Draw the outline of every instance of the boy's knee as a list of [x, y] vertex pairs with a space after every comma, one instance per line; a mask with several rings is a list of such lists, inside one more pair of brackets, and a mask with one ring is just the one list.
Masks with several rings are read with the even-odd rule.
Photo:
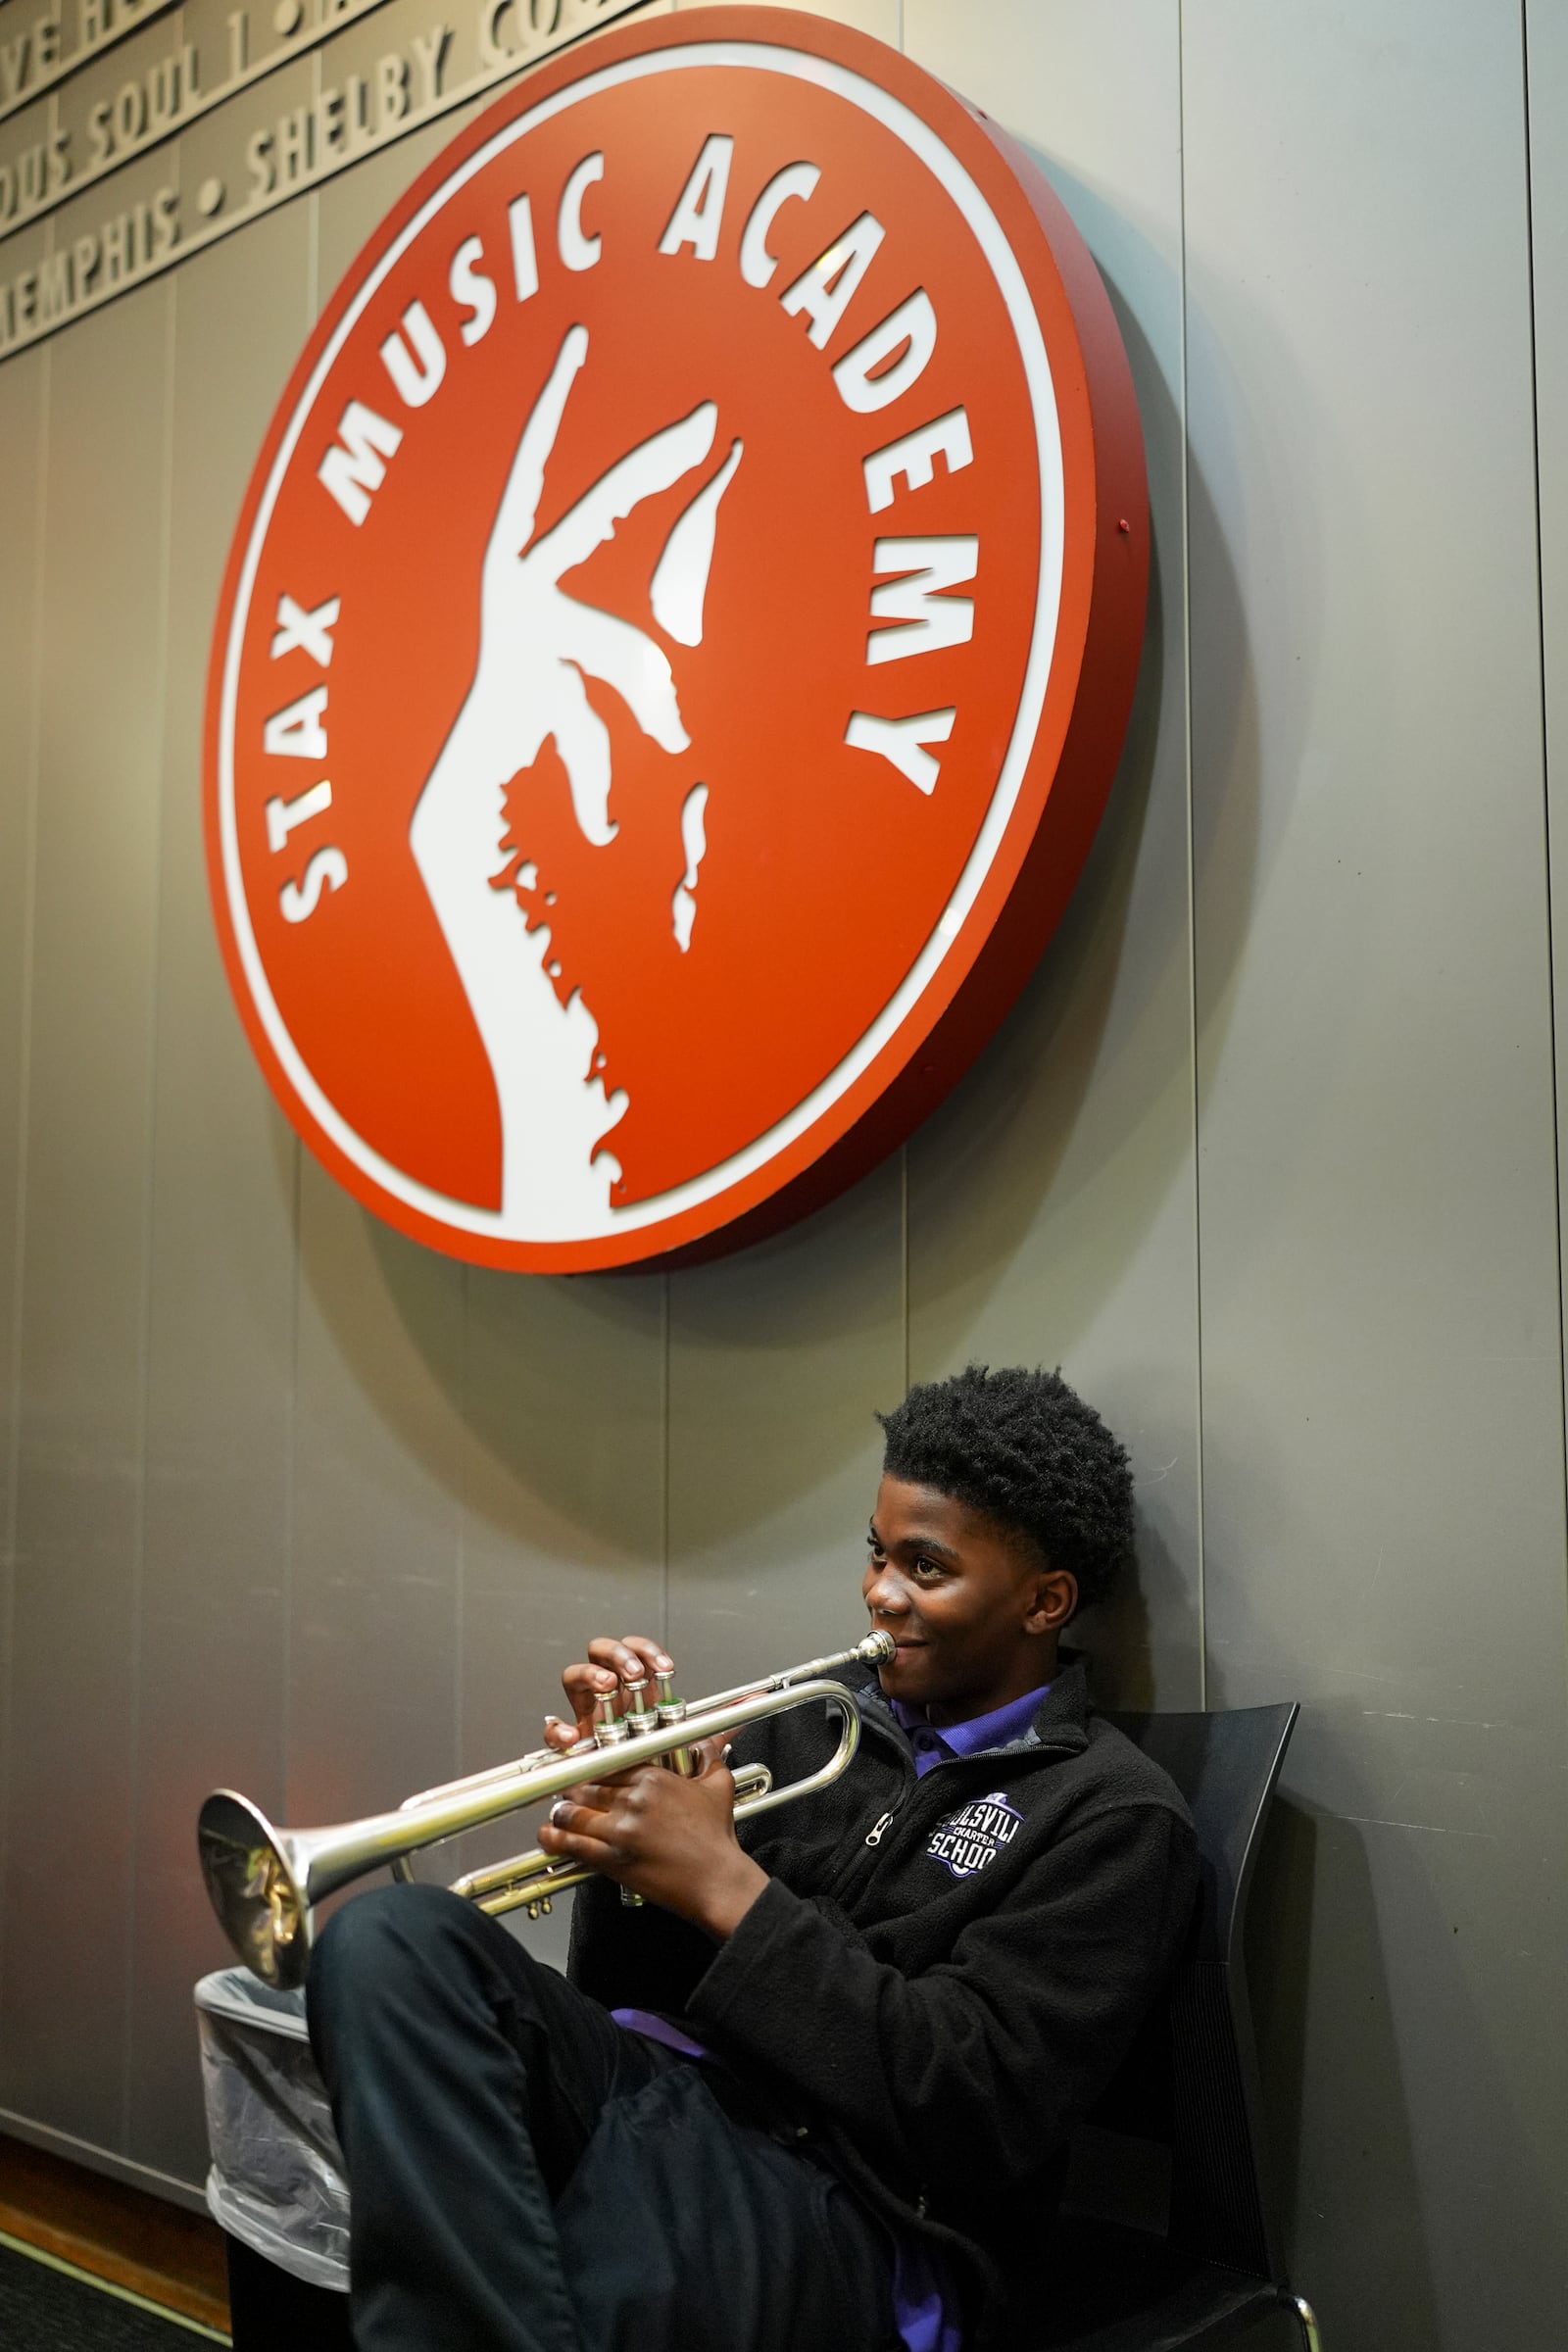
[[307, 1982], [308, 2008], [313, 2024], [341, 2000], [357, 2004], [372, 1989], [383, 1995], [398, 1982], [439, 1965], [455, 1939], [465, 1935], [470, 1907], [449, 1890], [434, 1885], [398, 1885], [377, 1886], [355, 1895], [330, 1917], [318, 1936]]

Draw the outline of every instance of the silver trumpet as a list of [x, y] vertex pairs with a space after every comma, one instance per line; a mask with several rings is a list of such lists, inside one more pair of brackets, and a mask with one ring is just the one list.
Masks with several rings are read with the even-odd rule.
[[[882, 1663], [896, 1647], [891, 1635], [876, 1631], [852, 1647], [688, 1704], [675, 1697], [671, 1676], [659, 1676], [652, 1705], [646, 1679], [630, 1679], [597, 1705], [594, 1733], [564, 1751], [546, 1747], [485, 1772], [449, 1782], [410, 1797], [400, 1809], [352, 1822], [303, 1830], [274, 1828], [256, 1805], [231, 1790], [217, 1790], [203, 1803], [198, 1823], [198, 1850], [210, 1900], [237, 1956], [266, 1984], [283, 1990], [303, 1984], [314, 1939], [314, 1908], [322, 1899], [380, 1866], [411, 1879], [411, 1854], [525, 1806], [548, 1801], [575, 1787], [656, 1761], [689, 1776], [697, 1770], [694, 1745], [797, 1707], [822, 1703], [839, 1716], [839, 1746], [820, 1769], [776, 1789], [766, 1766], [745, 1765], [736, 1772], [735, 1819], [747, 1819], [826, 1787], [848, 1767], [858, 1745], [859, 1724], [850, 1693], [824, 1676], [849, 1663]], [[535, 1850], [457, 1879], [453, 1889], [495, 1917], [521, 1906], [532, 1918], [549, 1909], [551, 1897], [595, 1874]]]

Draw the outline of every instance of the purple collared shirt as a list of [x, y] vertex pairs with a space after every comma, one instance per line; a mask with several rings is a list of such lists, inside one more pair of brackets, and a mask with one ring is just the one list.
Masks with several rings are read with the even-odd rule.
[[896, 1719], [909, 1738], [917, 1778], [937, 1764], [1009, 1744], [1023, 1737], [1050, 1689], [1045, 1685], [986, 1714], [938, 1729], [928, 1724], [924, 1712], [895, 1698], [890, 1703]]
[[[956, 2300], [941, 2263], [923, 2240], [910, 2234], [895, 2240], [892, 2290], [896, 2330], [905, 2352], [961, 2352], [961, 2336]], [[896, 1699], [890, 1702], [895, 1718], [909, 1739], [917, 1779], [936, 1765], [1007, 1744], [1023, 1737], [1050, 1688], [1045, 1685], [985, 1715], [937, 1729], [928, 1723], [923, 1712]], [[703, 2046], [669, 2021], [636, 2009], [622, 2008], [610, 2013], [618, 2025], [696, 2060], [709, 2056]]]

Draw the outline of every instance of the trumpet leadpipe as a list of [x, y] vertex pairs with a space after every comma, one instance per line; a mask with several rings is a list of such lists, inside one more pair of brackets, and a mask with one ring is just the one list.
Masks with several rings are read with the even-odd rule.
[[831, 1674], [837, 1668], [854, 1663], [878, 1664], [892, 1657], [897, 1646], [892, 1635], [879, 1631], [868, 1635], [853, 1646], [776, 1673], [771, 1677], [755, 1679], [696, 1703], [704, 1713], [738, 1701], [750, 1694], [767, 1695], [784, 1690], [802, 1682]]

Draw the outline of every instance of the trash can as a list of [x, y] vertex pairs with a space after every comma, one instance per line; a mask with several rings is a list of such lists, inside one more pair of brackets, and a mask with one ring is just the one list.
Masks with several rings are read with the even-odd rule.
[[208, 2208], [227, 2235], [234, 2346], [289, 2343], [292, 2352], [348, 2343], [348, 2188], [328, 2102], [309, 2045], [302, 1994], [275, 1993], [242, 1969], [229, 1969], [203, 1978], [195, 1989], [211, 2161], [206, 2186]]

